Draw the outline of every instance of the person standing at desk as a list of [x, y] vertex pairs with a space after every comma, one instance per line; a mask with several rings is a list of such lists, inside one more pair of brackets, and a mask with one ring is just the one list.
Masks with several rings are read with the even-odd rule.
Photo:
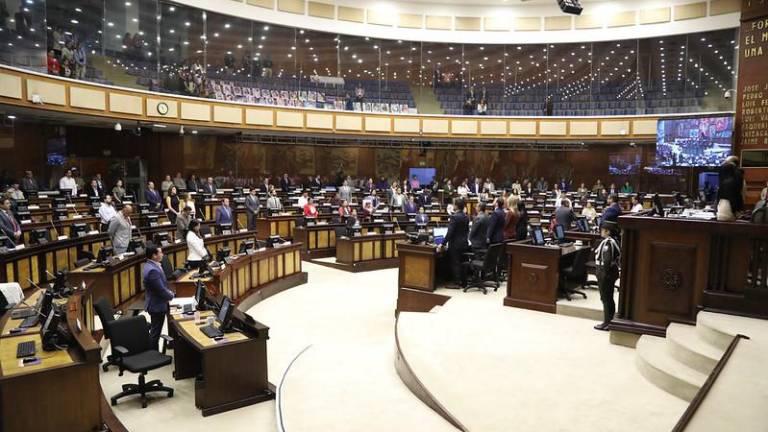
[[273, 211], [273, 210], [278, 211], [282, 211], [283, 207], [281, 202], [279, 198], [276, 196], [276, 192], [272, 191], [267, 201], [266, 205], [268, 210]]
[[191, 175], [188, 181], [187, 182], [187, 188], [186, 186], [187, 191], [194, 192], [198, 193], [200, 186], [200, 184], [195, 174]]
[[342, 185], [339, 189], [339, 196], [342, 201], [345, 201], [350, 202], [352, 198], [352, 190], [350, 186], [349, 185], [348, 181], [345, 180]]
[[5, 197], [2, 201], [2, 206], [0, 209], [0, 229], [4, 235], [13, 240], [13, 244], [21, 244], [23, 240], [21, 236], [22, 235], [21, 228], [15, 218], [11, 209], [11, 200]]
[[497, 199], [493, 202], [495, 203], [495, 208], [493, 212], [490, 216], [487, 232], [487, 240], [488, 244], [502, 243], [504, 240], [504, 229], [506, 218], [506, 213], [504, 209], [504, 201], [501, 199]]
[[184, 239], [188, 229], [192, 216], [192, 209], [186, 205], [179, 214], [176, 219], [176, 234], [175, 239], [179, 240]]
[[245, 203], [247, 218], [248, 229], [251, 230], [255, 229], [256, 225], [256, 220], [258, 216], [260, 209], [260, 201], [257, 195], [257, 192], [255, 188], [251, 188], [246, 198]]
[[37, 181], [34, 177], [32, 171], [25, 171], [25, 176], [21, 180], [21, 189], [24, 193], [28, 195], [31, 193], [37, 193], [39, 190], [39, 186]]
[[216, 185], [212, 177], [208, 177], [206, 182], [203, 186], [203, 193], [208, 194], [212, 196], [216, 194], [217, 190]]
[[519, 199], [517, 196], [513, 196], [508, 199], [503, 234], [504, 232], [504, 240], [515, 240], [517, 237], [517, 227], [520, 217], [520, 213], [518, 209]]
[[564, 230], [568, 230], [576, 219], [576, 217], [570, 205], [570, 200], [566, 199], [562, 199], [561, 206], [557, 208], [554, 215], [555, 217], [555, 223], [562, 226]]
[[418, 213], [415, 218], [415, 222], [417, 226], [422, 226], [426, 227], [428, 225], [429, 221], [429, 217], [425, 212], [425, 211], [424, 207], [420, 207]]
[[631, 202], [632, 206], [630, 211], [633, 213], [637, 213], [643, 211], [644, 209], [642, 204], [639, 199], [639, 196], [635, 195], [631, 195]]
[[98, 212], [101, 224], [101, 232], [107, 232], [109, 224], [116, 214], [116, 211], [113, 205], [112, 196], [107, 195], [102, 203], [99, 208]]
[[311, 197], [309, 197], [306, 203], [303, 207], [303, 213], [305, 218], [312, 219], [316, 219], [318, 216], [318, 211]]
[[409, 214], [413, 214], [417, 213], [418, 209], [418, 205], [415, 202], [413, 195], [411, 195], [405, 203], [404, 202], [403, 209], [404, 213]]
[[455, 204], [456, 212], [451, 216], [447, 233], [444, 240], [444, 247], [447, 246], [447, 251], [453, 274], [454, 282], [462, 288], [466, 287], [466, 276], [464, 268], [462, 264], [462, 255], [469, 247], [468, 241], [469, 227], [469, 219], [465, 213], [465, 203], [463, 199], [458, 199]]
[[594, 207], [593, 206], [591, 201], [587, 200], [584, 204], [583, 207], [581, 211], [581, 215], [585, 217], [590, 223], [597, 217], [597, 213]]
[[118, 202], [122, 203], [123, 200], [126, 194], [126, 192], [125, 188], [121, 179], [116, 180], [116, 185], [112, 188], [111, 193], [115, 200]]
[[150, 316], [150, 332], [149, 334], [152, 346], [158, 350], [158, 344], [166, 315], [169, 310], [169, 303], [175, 296], [174, 292], [169, 289], [165, 275], [161, 265], [163, 253], [161, 248], [153, 245], [149, 245], [146, 250], [147, 260], [143, 270], [143, 280], [145, 291], [145, 310]]
[[292, 183], [287, 173], [284, 173], [280, 181], [280, 186], [282, 191], [284, 192], [288, 192]]
[[159, 192], [155, 190], [154, 183], [150, 181], [147, 184], [147, 189], [145, 195], [146, 200], [149, 205], [151, 211], [156, 211], [160, 209], [161, 205], [161, 198]]
[[619, 274], [619, 270], [620, 248], [616, 240], [612, 237], [612, 233], [616, 231], [617, 223], [609, 221], [604, 221], [600, 228], [600, 234], [603, 239], [596, 249], [595, 253], [596, 275], [598, 279], [598, 283], [601, 301], [603, 303], [604, 315], [603, 322], [593, 327], [598, 330], [607, 331], [615, 313], [615, 304], [613, 296], [615, 282], [618, 278]]
[[71, 170], [67, 170], [64, 175], [59, 181], [59, 189], [64, 190], [68, 190], [72, 196], [76, 196], [78, 188], [76, 180], [73, 177]]
[[232, 225], [233, 219], [232, 210], [229, 205], [229, 198], [223, 198], [221, 206], [216, 209], [215, 220], [217, 225]]
[[609, 198], [610, 205], [603, 210], [602, 219], [604, 221], [609, 221], [617, 223], [618, 217], [622, 214], [622, 210], [619, 204], [618, 195], [611, 195]]
[[167, 190], [167, 194], [165, 198], [165, 204], [166, 210], [169, 220], [173, 223], [178, 215], [180, 211], [180, 200], [178, 194], [177, 186], [173, 185]]
[[487, 249], [488, 245], [488, 230], [490, 222], [490, 217], [487, 212], [487, 207], [486, 203], [482, 202], [478, 204], [478, 212], [473, 222], [470, 230], [469, 239], [471, 246], [473, 250]]
[[344, 218], [350, 216], [351, 214], [348, 201], [347, 200], [343, 200], [338, 210], [339, 217], [340, 217], [343, 222]]
[[132, 211], [132, 205], [125, 205], [111, 220], [109, 224], [108, 231], [111, 241], [113, 247], [114, 253], [118, 255], [126, 252], [128, 248], [131, 236], [132, 228], [132, 224], [130, 218]]
[[205, 260], [208, 255], [208, 252], [204, 244], [204, 239], [200, 232], [200, 223], [193, 219], [189, 224], [188, 229], [184, 237], [186, 241], [188, 249], [187, 256], [187, 261], [186, 268], [199, 268], [200, 266]]
[[738, 167], [739, 159], [735, 156], [729, 156], [719, 168], [719, 185], [717, 195], [717, 221], [732, 221], [738, 218], [743, 210], [744, 204], [744, 171]]

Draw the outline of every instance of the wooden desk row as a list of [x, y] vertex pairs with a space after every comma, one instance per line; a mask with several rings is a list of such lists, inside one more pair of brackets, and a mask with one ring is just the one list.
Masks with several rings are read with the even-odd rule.
[[403, 232], [395, 232], [388, 234], [371, 233], [359, 236], [337, 238], [336, 251], [336, 263], [354, 271], [367, 271], [398, 266], [398, 254], [397, 243], [406, 240], [408, 236]]

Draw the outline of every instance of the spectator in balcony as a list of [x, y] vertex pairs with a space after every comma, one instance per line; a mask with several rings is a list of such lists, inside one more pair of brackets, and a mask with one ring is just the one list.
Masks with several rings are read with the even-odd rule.
[[273, 72], [272, 67], [273, 63], [269, 57], [266, 57], [262, 62], [262, 76], [265, 78], [270, 78], [273, 76]]
[[477, 115], [487, 115], [488, 105], [487, 107], [487, 102], [485, 99], [481, 99], [477, 106]]
[[54, 50], [49, 50], [47, 57], [47, 68], [49, 74], [58, 76], [61, 75], [61, 66], [59, 61], [55, 54]]
[[82, 43], [77, 43], [74, 51], [75, 71], [75, 78], [78, 79], [83, 80], [86, 78], [87, 64], [87, 56], [84, 44]]
[[345, 109], [348, 111], [353, 111], [354, 109], [354, 102], [350, 94], [346, 92], [345, 101]]
[[475, 107], [475, 103], [474, 99], [470, 96], [468, 96], [465, 100], [464, 104], [463, 105], [463, 115], [473, 115], [474, 113]]
[[363, 89], [362, 85], [358, 84], [355, 89], [355, 101], [362, 104], [364, 102], [365, 92], [364, 87]]
[[553, 103], [552, 98], [551, 96], [547, 96], [547, 97], [544, 104], [544, 115], [547, 116], [552, 116], [553, 114]]

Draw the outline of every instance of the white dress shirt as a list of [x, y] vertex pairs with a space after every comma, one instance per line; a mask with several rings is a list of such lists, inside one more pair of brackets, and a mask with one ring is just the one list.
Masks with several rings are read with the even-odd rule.
[[469, 188], [465, 186], [461, 185], [459, 187], [458, 185], [457, 191], [458, 195], [464, 196], [468, 195], [469, 191]]
[[631, 212], [634, 213], [640, 212], [644, 210], [643, 206], [641, 203], [637, 203], [632, 207]]
[[77, 185], [75, 179], [72, 177], [63, 176], [59, 181], [59, 189], [66, 189], [71, 190], [71, 194], [74, 195], [78, 194], [77, 193]]
[[204, 240], [200, 237], [193, 231], [189, 231], [186, 236], [186, 240], [188, 249], [187, 261], [202, 261], [207, 254], [207, 251], [204, 245]]
[[308, 200], [306, 197], [302, 196], [301, 195], [298, 199], [297, 204], [298, 207], [303, 209], [306, 204], [307, 204]]
[[110, 220], [116, 215], [116, 211], [114, 206], [102, 203], [98, 211], [102, 224], [109, 224]]

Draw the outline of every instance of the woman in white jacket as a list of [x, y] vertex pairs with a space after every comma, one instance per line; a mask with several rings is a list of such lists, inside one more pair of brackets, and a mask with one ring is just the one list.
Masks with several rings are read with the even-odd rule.
[[187, 260], [187, 268], [199, 268], [206, 260], [208, 253], [205, 247], [203, 238], [200, 234], [200, 223], [193, 219], [189, 224], [188, 231], [186, 235], [186, 242], [188, 247]]

